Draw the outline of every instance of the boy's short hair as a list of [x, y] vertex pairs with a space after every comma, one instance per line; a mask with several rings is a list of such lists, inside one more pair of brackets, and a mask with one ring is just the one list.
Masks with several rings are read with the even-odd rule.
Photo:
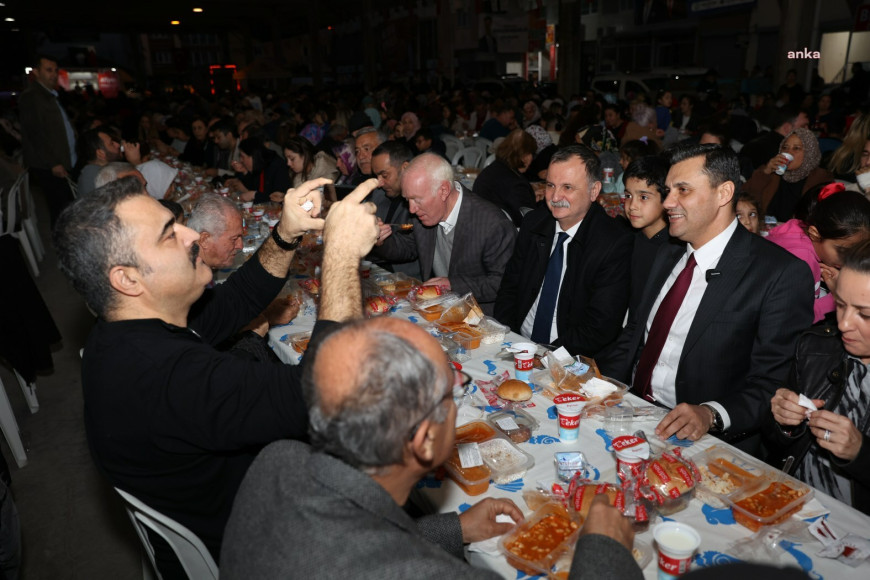
[[662, 203], [667, 196], [669, 191], [665, 183], [670, 166], [666, 160], [658, 156], [648, 156], [639, 158], [629, 164], [623, 174], [623, 183], [626, 184], [629, 178], [635, 178], [646, 182], [648, 186], [655, 187], [661, 197]]

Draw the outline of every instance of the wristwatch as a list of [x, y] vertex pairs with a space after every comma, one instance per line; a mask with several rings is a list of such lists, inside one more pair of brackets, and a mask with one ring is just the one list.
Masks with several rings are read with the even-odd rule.
[[711, 411], [713, 418], [713, 423], [708, 432], [715, 433], [721, 433], [724, 429], [724, 421], [720, 413], [712, 406], [708, 404], [701, 404], [700, 406], [705, 408]]
[[271, 236], [274, 241], [282, 250], [289, 251], [295, 250], [300, 244], [302, 240], [302, 236], [299, 236], [292, 241], [288, 242], [281, 238], [278, 232], [277, 225], [272, 230]]

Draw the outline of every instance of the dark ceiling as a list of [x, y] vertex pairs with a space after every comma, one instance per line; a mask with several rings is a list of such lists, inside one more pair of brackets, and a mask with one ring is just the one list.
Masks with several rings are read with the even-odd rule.
[[[96, 2], [92, 0], [0, 0], [5, 6], [0, 8], [0, 35], [15, 28], [63, 35], [67, 31], [75, 30], [99, 32], [147, 32], [176, 31], [183, 32], [206, 31], [248, 26], [268, 30], [277, 25], [282, 34], [293, 34], [306, 31], [310, 27], [311, 10], [318, 11], [315, 20], [318, 28], [329, 24], [328, 20], [338, 14], [347, 14], [347, 10], [360, 10], [367, 0], [331, 0], [326, 2], [291, 0], [129, 0]], [[203, 13], [193, 13], [193, 7], [202, 7]], [[171, 26], [170, 20], [180, 20], [180, 26]], [[4, 22], [7, 16], [15, 19], [14, 23]]]

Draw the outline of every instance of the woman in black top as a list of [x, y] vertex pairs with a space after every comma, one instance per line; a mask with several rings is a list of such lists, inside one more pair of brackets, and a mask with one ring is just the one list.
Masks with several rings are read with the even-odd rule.
[[474, 182], [473, 193], [493, 203], [507, 213], [516, 227], [520, 226], [523, 215], [521, 208], [534, 208], [536, 204], [535, 193], [530, 183], [523, 175], [532, 161], [536, 152], [537, 146], [534, 138], [522, 129], [517, 129], [510, 133], [497, 147], [495, 160], [483, 170]]
[[285, 160], [263, 145], [259, 139], [253, 138], [244, 139], [239, 145], [241, 161], [234, 165], [234, 169], [239, 164], [237, 176], [246, 191], [239, 196], [245, 201], [253, 200], [256, 204], [271, 201], [282, 202], [287, 190], [291, 188], [292, 184], [287, 165]]

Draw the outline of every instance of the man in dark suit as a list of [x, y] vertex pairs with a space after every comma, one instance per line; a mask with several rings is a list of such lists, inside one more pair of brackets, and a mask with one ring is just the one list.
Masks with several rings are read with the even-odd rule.
[[740, 181], [737, 155], [730, 149], [712, 145], [695, 145], [675, 150], [666, 182], [670, 192], [664, 203], [671, 235], [687, 243], [683, 246], [666, 244], [658, 253], [637, 312], [632, 313], [611, 357], [600, 362], [604, 373], [624, 381], [632, 380], [632, 388], [638, 395], [672, 409], [655, 429], [658, 436], [696, 440], [709, 431], [748, 451], [756, 451], [759, 439], [757, 435], [772, 395], [785, 378], [799, 333], [812, 324], [813, 282], [809, 268], [793, 256], [740, 226], [735, 217], [736, 185]]
[[33, 83], [20, 95], [19, 106], [24, 162], [37, 179], [46, 198], [52, 227], [63, 209], [73, 198], [67, 182], [69, 173], [76, 164], [75, 135], [68, 116], [57, 98], [58, 64], [55, 59], [44, 55], [39, 55], [33, 70]]
[[376, 254], [395, 263], [419, 259], [421, 276], [427, 285], [445, 286], [461, 295], [471, 291], [485, 313], [491, 314], [505, 267], [513, 249], [516, 231], [506, 214], [489, 202], [474, 195], [454, 180], [453, 169], [447, 161], [437, 155], [426, 153], [412, 159], [402, 175], [402, 196], [409, 201], [410, 212], [415, 215], [413, 232], [409, 235], [393, 234], [390, 228], [381, 229]]
[[513, 255], [506, 268], [496, 301], [495, 317], [516, 332], [537, 342], [564, 346], [570, 353], [594, 356], [619, 335], [627, 307], [630, 287], [630, 267], [633, 239], [631, 233], [608, 216], [596, 201], [601, 189], [601, 164], [592, 150], [582, 145], [574, 145], [558, 151], [551, 160], [546, 179], [546, 205], [528, 214], [522, 223]]

